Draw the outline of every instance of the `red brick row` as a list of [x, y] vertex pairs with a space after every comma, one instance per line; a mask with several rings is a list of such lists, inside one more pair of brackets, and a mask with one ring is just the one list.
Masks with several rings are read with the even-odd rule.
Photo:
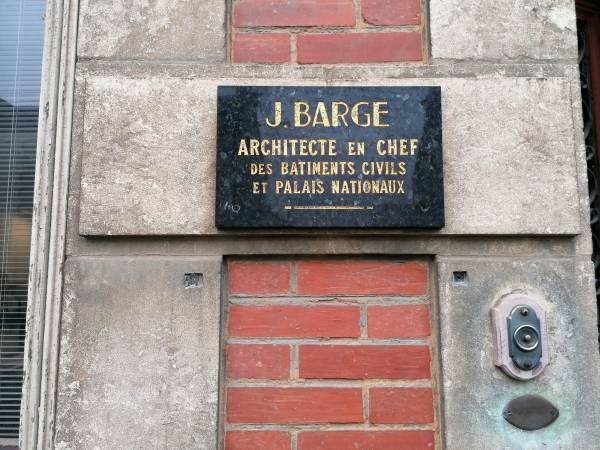
[[[229, 337], [263, 337], [350, 338], [360, 336], [360, 306], [324, 306], [278, 305], [257, 306], [251, 305], [229, 305]], [[375, 339], [406, 338], [422, 338], [430, 335], [429, 309], [427, 305], [398, 305], [396, 306], [368, 306], [367, 311], [367, 322], [368, 336]]]
[[[291, 26], [352, 27], [356, 25], [355, 8], [353, 0], [238, 0], [234, 3], [233, 16], [234, 27], [287, 27]], [[421, 21], [421, 0], [362, 0], [362, 14], [366, 23], [377, 25], [418, 25]]]
[[428, 267], [423, 263], [387, 261], [341, 260], [323, 260], [321, 261], [298, 261], [297, 266], [297, 291], [299, 295], [383, 295], [406, 296], [427, 295]]
[[421, 61], [423, 57], [422, 53], [421, 32], [378, 32], [376, 33], [328, 33], [302, 34], [298, 36], [297, 43], [298, 63], [303, 64], [367, 63], [401, 62], [406, 61]]
[[[320, 388], [242, 387], [244, 388], [229, 388], [227, 399], [227, 418], [230, 423], [255, 424], [335, 424], [364, 423], [362, 390], [358, 388]], [[369, 422], [373, 424], [429, 424], [434, 422], [433, 396], [431, 388], [371, 388], [369, 392]]]
[[339, 338], [360, 337], [360, 308], [356, 306], [299, 306], [289, 305], [255, 306], [229, 305], [229, 324], [228, 331], [230, 337], [291, 337], [316, 338], [320, 337]]
[[[374, 450], [434, 450], [434, 440], [433, 431], [335, 431], [299, 432], [298, 437], [298, 450]], [[225, 450], [291, 450], [291, 437], [289, 433], [276, 431], [231, 431], [226, 434], [226, 441]]]
[[286, 432], [272, 431], [231, 431], [226, 433], [225, 444], [225, 450], [290, 450], [291, 446], [291, 438], [290, 433]]
[[416, 304], [414, 305], [380, 306], [369, 306], [367, 309], [367, 320], [368, 336], [373, 339], [414, 338], [422, 338], [430, 336], [430, 314], [428, 305], [422, 304]]
[[428, 346], [400, 345], [388, 345], [384, 346], [370, 345], [308, 345], [300, 347], [299, 356], [299, 377], [307, 379], [425, 379], [430, 377], [430, 354]]
[[233, 261], [228, 264], [229, 288], [229, 293], [233, 295], [240, 294], [252, 295], [275, 294], [284, 294], [289, 293], [291, 282], [291, 267], [289, 262], [265, 262]]
[[434, 422], [433, 397], [432, 388], [374, 388], [369, 390], [369, 419], [372, 424], [428, 424]]
[[419, 25], [421, 22], [421, 0], [362, 0], [362, 14], [365, 22], [375, 25], [393, 26], [402, 25]]
[[343, 27], [355, 25], [355, 10], [353, 0], [237, 0], [234, 5], [233, 16], [234, 27], [251, 27], [270, 26], [274, 27], [297, 26], [328, 26]]
[[[291, 61], [291, 52], [290, 35], [286, 33], [244, 33], [235, 35], [233, 42], [233, 61], [240, 63], [251, 63], [256, 62], [265, 63], [286, 63]], [[261, 277], [255, 281], [238, 272], [236, 278], [231, 283], [232, 293], [258, 294], [271, 293], [288, 293], [289, 281], [284, 279], [287, 273], [283, 267], [279, 273], [275, 273], [275, 279], [271, 280]], [[250, 267], [246, 263], [244, 267]]]
[[[302, 345], [299, 349], [299, 377], [306, 379], [425, 379], [430, 377], [430, 356], [429, 347], [420, 345]], [[288, 379], [290, 372], [290, 348], [286, 345], [229, 345], [227, 349], [227, 376], [231, 379]]]
[[434, 450], [434, 436], [433, 431], [323, 431], [321, 432], [300, 432], [298, 438], [298, 450], [389, 450]]
[[227, 376], [231, 379], [288, 379], [290, 374], [290, 347], [286, 345], [227, 345]]
[[356, 423], [363, 422], [363, 413], [362, 390], [358, 388], [291, 388], [263, 387], [249, 388], [229, 388], [227, 396], [227, 418], [230, 423], [261, 424], [281, 424]]
[[[322, 33], [299, 34], [297, 38], [297, 59], [299, 64], [373, 63], [398, 62], [413, 62], [422, 61], [423, 55], [421, 32], [386, 32]], [[290, 50], [290, 35], [283, 33], [235, 33], [233, 40], [233, 61], [239, 63], [285, 63], [291, 61]]]
[[[425, 263], [412, 262], [348, 260], [297, 261], [297, 295], [305, 296], [312, 295], [378, 295], [401, 296], [427, 296], [428, 287], [428, 269]], [[291, 268], [289, 262], [256, 262], [234, 261], [229, 264], [229, 290], [232, 295], [281, 295], [290, 293]], [[344, 46], [334, 53], [338, 56], [352, 49]], [[310, 40], [323, 36], [329, 41], [333, 35], [311, 35]], [[327, 45], [323, 46], [317, 45], [319, 52], [327, 51]], [[379, 39], [385, 34], [381, 33], [372, 35]], [[242, 35], [253, 39], [253, 35]], [[274, 35], [265, 34], [268, 38]]]

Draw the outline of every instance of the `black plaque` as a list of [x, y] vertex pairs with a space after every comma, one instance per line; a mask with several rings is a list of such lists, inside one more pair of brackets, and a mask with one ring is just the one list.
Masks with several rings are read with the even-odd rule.
[[440, 228], [444, 226], [441, 109], [440, 87], [260, 87], [224, 86], [218, 88], [218, 127], [216, 225], [222, 228], [350, 228]]

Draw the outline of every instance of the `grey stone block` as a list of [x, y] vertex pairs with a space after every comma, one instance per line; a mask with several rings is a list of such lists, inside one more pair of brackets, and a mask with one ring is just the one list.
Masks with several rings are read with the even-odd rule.
[[511, 78], [478, 80], [458, 79], [446, 82], [443, 92], [443, 140], [444, 150], [447, 232], [470, 234], [574, 234], [580, 231], [578, 184], [575, 153], [578, 149], [573, 136], [574, 123], [571, 111], [570, 88], [567, 80], [554, 78], [546, 79]]
[[[216, 122], [216, 88], [218, 84], [309, 84], [293, 80], [209, 80], [168, 77], [128, 78], [117, 76], [90, 76], [86, 82], [84, 105], [75, 114], [84, 114], [83, 130], [74, 145], [83, 151], [79, 232], [83, 235], [215, 234], [214, 221]], [[574, 140], [569, 80], [564, 78], [461, 78], [355, 81], [352, 85], [442, 85], [446, 225], [441, 234], [577, 234], [580, 230], [579, 200], [575, 153], [578, 148]]]
[[[94, 449], [189, 449], [216, 450], [220, 324], [220, 258], [165, 258], [155, 257], [137, 258], [71, 258], [66, 265], [60, 353], [60, 378], [57, 405], [56, 448], [77, 450]], [[203, 279], [201, 287], [185, 287], [185, 273], [202, 273]]]
[[523, 59], [575, 59], [577, 54], [576, 20], [573, 0], [500, 0], [492, 2], [483, 2], [479, 0], [431, 0], [429, 9], [432, 55], [434, 59], [469, 59], [492, 60]]
[[80, 57], [114, 58], [127, 59], [159, 59], [198, 60], [216, 62], [224, 62], [226, 57], [225, 0], [171, 0], [167, 1], [153, 0], [146, 1], [132, 0], [82, 0], [80, 7], [78, 53]]
[[84, 151], [82, 163], [80, 233], [85, 234], [125, 235], [130, 234], [198, 234], [213, 230], [214, 220], [216, 121], [216, 89], [213, 83], [191, 80], [164, 78], [138, 80], [113, 77], [92, 79], [87, 82], [83, 143]]
[[[571, 259], [537, 259], [449, 258], [438, 258], [442, 372], [445, 421], [445, 442], [448, 450], [496, 450], [500, 449], [521, 450], [587, 450], [596, 447], [600, 439], [600, 359], [598, 348], [597, 316], [594, 291], [594, 275], [592, 263]], [[520, 289], [533, 296], [547, 313], [550, 351], [550, 364], [538, 378], [527, 382], [521, 382], [510, 379], [494, 365], [490, 309], [496, 298]], [[526, 394], [538, 394], [551, 401], [561, 411], [558, 420], [549, 427], [534, 432], [518, 430], [503, 419], [502, 410], [511, 399]], [[454, 284], [453, 271], [467, 271], [469, 282]]]

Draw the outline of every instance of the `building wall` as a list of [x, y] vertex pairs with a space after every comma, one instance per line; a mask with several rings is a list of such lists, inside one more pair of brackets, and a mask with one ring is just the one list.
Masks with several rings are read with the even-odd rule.
[[[219, 448], [232, 424], [226, 405], [228, 324], [237, 292], [231, 261], [317, 261], [321, 264], [368, 261], [420, 261], [428, 266], [434, 399], [437, 416], [427, 429], [434, 432], [437, 449], [591, 449], [600, 441], [600, 367], [587, 200], [586, 166], [581, 123], [575, 11], [571, 0], [432, 0], [428, 1], [338, 0], [311, 2], [303, 0], [182, 0], [170, 1], [84, 0], [80, 1], [69, 189], [68, 218], [55, 442], [57, 449]], [[444, 176], [446, 227], [434, 232], [397, 230], [223, 231], [214, 228], [217, 85], [371, 86], [439, 85], [442, 89]], [[496, 299], [514, 291], [527, 291], [547, 310], [551, 364], [539, 378], [529, 382], [515, 382], [494, 367], [490, 307]], [[519, 431], [503, 419], [501, 411], [510, 399], [527, 393], [542, 394], [560, 409], [560, 417], [552, 426], [536, 432]], [[343, 427], [347, 432], [369, 431], [368, 414]], [[329, 296], [346, 294], [327, 292], [315, 299], [289, 298], [289, 302], [331, 303]], [[356, 301], [368, 314], [370, 294], [358, 291]], [[332, 274], [315, 271], [310, 283], [325, 284]], [[293, 434], [292, 449], [317, 450]], [[392, 432], [421, 428], [403, 423], [384, 426]], [[369, 380], [351, 385], [368, 397]], [[288, 433], [284, 428], [261, 426], [263, 431]], [[369, 338], [366, 320], [358, 340]], [[295, 298], [295, 290], [277, 293]], [[265, 449], [279, 450], [270, 440]], [[361, 268], [349, 272], [360, 278]]]

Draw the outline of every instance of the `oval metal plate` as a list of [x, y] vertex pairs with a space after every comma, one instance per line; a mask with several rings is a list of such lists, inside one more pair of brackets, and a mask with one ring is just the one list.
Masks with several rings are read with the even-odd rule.
[[520, 429], [532, 431], [546, 427], [553, 423], [559, 416], [559, 411], [553, 404], [541, 396], [533, 395], [526, 395], [511, 400], [503, 410], [503, 418], [514, 426]]

